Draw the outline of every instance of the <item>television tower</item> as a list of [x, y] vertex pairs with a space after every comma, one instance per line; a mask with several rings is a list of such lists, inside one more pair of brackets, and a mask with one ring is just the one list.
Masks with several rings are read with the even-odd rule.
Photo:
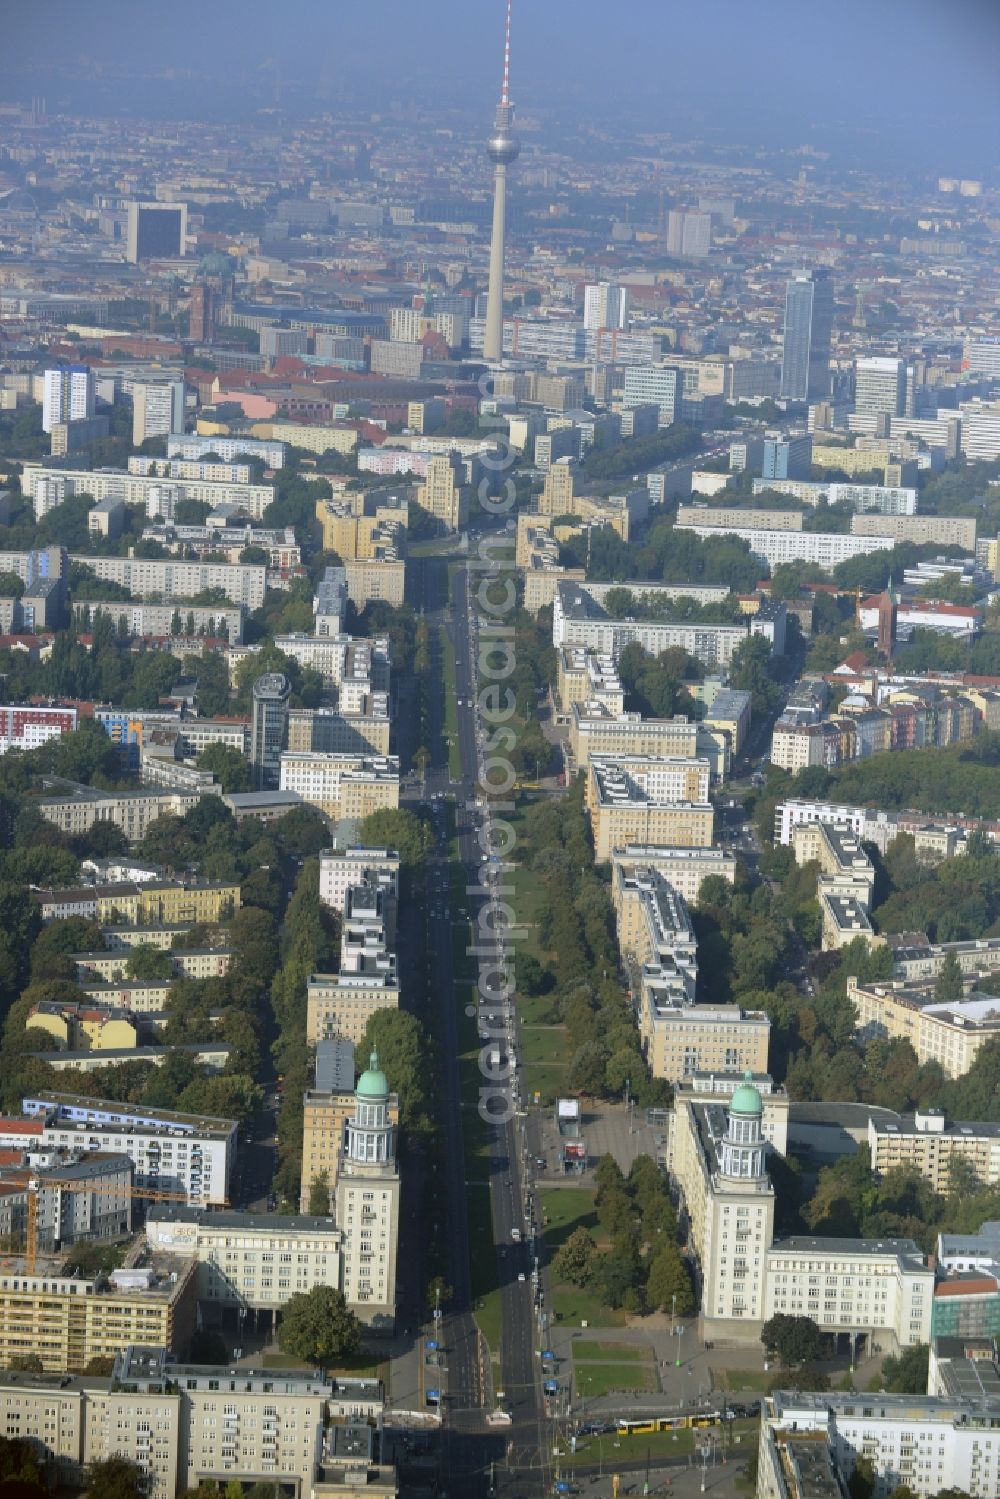
[[490, 363], [501, 363], [503, 358], [503, 306], [506, 178], [507, 168], [519, 155], [521, 145], [513, 131], [513, 109], [509, 95], [511, 15], [511, 0], [507, 0], [503, 70], [500, 100], [495, 115], [493, 131], [487, 145], [487, 154], [495, 166], [494, 199], [486, 321], [484, 339], [484, 359]]

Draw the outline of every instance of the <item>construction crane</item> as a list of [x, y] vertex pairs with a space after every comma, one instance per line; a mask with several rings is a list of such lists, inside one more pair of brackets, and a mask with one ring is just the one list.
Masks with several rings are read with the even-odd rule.
[[[31, 1176], [26, 1183], [27, 1213], [25, 1260], [25, 1270], [28, 1275], [34, 1274], [38, 1256], [38, 1194], [43, 1186], [50, 1186], [72, 1192], [88, 1192], [124, 1195], [133, 1200], [138, 1199], [155, 1202], [176, 1202], [185, 1204], [189, 1202], [188, 1193], [181, 1191], [169, 1191], [156, 1188], [120, 1187], [105, 1183], [76, 1179], [63, 1179], [47, 1177], [43, 1180]], [[226, 1199], [220, 1206], [228, 1207], [230, 1203]]]

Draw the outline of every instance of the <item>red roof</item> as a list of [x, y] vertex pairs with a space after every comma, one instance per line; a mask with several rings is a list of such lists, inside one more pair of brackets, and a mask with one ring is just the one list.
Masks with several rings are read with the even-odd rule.
[[40, 1120], [27, 1120], [9, 1117], [0, 1117], [0, 1134], [24, 1134], [41, 1135], [45, 1124]]
[[992, 1277], [985, 1277], [968, 1278], [958, 1281], [943, 1281], [935, 1289], [935, 1297], [954, 1296], [969, 1294], [986, 1294], [995, 1293], [998, 1289], [998, 1281]]

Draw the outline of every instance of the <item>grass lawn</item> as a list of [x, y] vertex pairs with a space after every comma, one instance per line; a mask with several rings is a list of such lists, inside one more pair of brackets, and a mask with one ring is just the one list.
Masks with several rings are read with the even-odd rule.
[[550, 1258], [575, 1229], [582, 1226], [594, 1234], [599, 1227], [594, 1202], [595, 1192], [589, 1188], [566, 1187], [562, 1188], [541, 1188], [538, 1193], [542, 1212], [545, 1239]]
[[500, 1347], [501, 1325], [501, 1289], [497, 1287], [475, 1302], [474, 1316], [479, 1327], [486, 1339], [492, 1352], [498, 1352]]
[[567, 1065], [567, 1029], [561, 1025], [550, 1025], [534, 1026], [522, 1024], [521, 1031], [522, 1056], [525, 1063], [529, 1066], [534, 1063], [561, 1065]]
[[590, 1361], [624, 1363], [632, 1362], [639, 1363], [651, 1361], [652, 1353], [650, 1348], [636, 1345], [590, 1339], [574, 1339], [572, 1343], [572, 1354], [574, 1361], [586, 1362]]
[[529, 1095], [538, 1094], [543, 1105], [551, 1104], [555, 1098], [566, 1093], [569, 1062], [567, 1032], [562, 1025], [542, 1026], [525, 1026], [523, 1022], [520, 1030], [521, 1060], [525, 1070], [526, 1084]]
[[603, 1396], [615, 1391], [642, 1392], [656, 1391], [657, 1387], [655, 1372], [652, 1364], [632, 1363], [586, 1363], [573, 1370], [577, 1400]]
[[544, 1107], [551, 1106], [557, 1097], [564, 1096], [566, 1092], [566, 1068], [564, 1064], [542, 1064], [536, 1063], [527, 1072], [529, 1092], [533, 1102], [536, 1093], [538, 1105]]
[[[564, 1452], [558, 1459], [560, 1468], [591, 1467], [602, 1459], [607, 1471], [614, 1471], [614, 1463], [630, 1459], [644, 1460], [648, 1453], [652, 1460], [681, 1456], [694, 1452], [702, 1437], [701, 1430], [682, 1429], [677, 1431], [618, 1437], [612, 1434], [581, 1439], [574, 1454]], [[757, 1422], [737, 1422], [732, 1425], [733, 1446], [726, 1445], [727, 1456], [747, 1458], [754, 1450], [759, 1428]]]
[[713, 1369], [713, 1387], [723, 1390], [733, 1392], [745, 1390], [761, 1393], [767, 1393], [774, 1378], [774, 1373], [761, 1370]]
[[448, 747], [448, 757], [449, 773], [453, 779], [461, 775], [461, 767], [458, 740], [456, 695], [455, 654], [450, 640], [445, 630], [440, 630], [439, 635], [442, 652], [443, 688], [444, 696], [444, 732]]
[[565, 1325], [579, 1325], [585, 1321], [593, 1328], [625, 1325], [627, 1313], [606, 1307], [592, 1292], [567, 1284], [556, 1284], [552, 1292], [553, 1312], [556, 1320]]

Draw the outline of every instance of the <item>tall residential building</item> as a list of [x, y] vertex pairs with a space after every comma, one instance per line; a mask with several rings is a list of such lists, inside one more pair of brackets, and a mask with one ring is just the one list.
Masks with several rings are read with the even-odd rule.
[[711, 243], [711, 215], [706, 213], [671, 210], [668, 216], [666, 249], [669, 254], [687, 258], [704, 258], [709, 254]]
[[589, 330], [612, 329], [626, 329], [628, 325], [629, 305], [629, 289], [610, 283], [602, 282], [585, 286], [584, 317], [584, 327]]
[[185, 412], [185, 388], [183, 380], [155, 383], [137, 383], [133, 388], [133, 445], [139, 447], [148, 437], [167, 436], [184, 432]]
[[335, 1196], [337, 1225], [344, 1233], [342, 1287], [345, 1297], [362, 1319], [391, 1331], [395, 1316], [396, 1257], [398, 1236], [400, 1179], [395, 1154], [395, 1129], [390, 1119], [390, 1094], [385, 1074], [379, 1067], [377, 1053], [371, 1054], [370, 1065], [357, 1082], [355, 1115], [346, 1122]]
[[133, 201], [128, 204], [127, 223], [127, 260], [132, 263], [159, 258], [171, 259], [184, 256], [187, 227], [187, 204]]
[[905, 415], [907, 388], [907, 374], [905, 362], [900, 358], [874, 357], [856, 360], [856, 383], [855, 406], [857, 412], [884, 413], [897, 417]]
[[74, 365], [45, 371], [43, 387], [43, 431], [51, 433], [54, 426], [94, 418], [96, 383], [94, 372], [88, 366]]
[[431, 458], [428, 463], [425, 482], [417, 489], [417, 503], [432, 516], [441, 521], [449, 530], [458, 530], [466, 523], [468, 507], [468, 493], [462, 481], [462, 461], [458, 454], [450, 453]]
[[262, 676], [253, 683], [250, 757], [255, 787], [260, 790], [275, 789], [279, 786], [281, 756], [285, 739], [291, 686], [284, 674], [273, 672]]
[[780, 434], [766, 436], [763, 443], [762, 479], [808, 479], [811, 467], [812, 451], [812, 436], [807, 433], [789, 433], [784, 436]]
[[494, 165], [494, 202], [491, 243], [487, 308], [483, 350], [485, 359], [493, 363], [501, 363], [503, 356], [503, 287], [504, 277], [506, 181], [507, 167], [517, 159], [521, 146], [513, 130], [513, 106], [510, 101], [509, 82], [511, 16], [511, 0], [507, 0], [503, 74], [500, 100], [495, 115], [493, 132], [487, 144], [487, 154]]
[[797, 274], [787, 283], [781, 380], [781, 397], [789, 401], [823, 400], [828, 396], [830, 387], [829, 364], [833, 317], [833, 281], [827, 268], [818, 268]]

